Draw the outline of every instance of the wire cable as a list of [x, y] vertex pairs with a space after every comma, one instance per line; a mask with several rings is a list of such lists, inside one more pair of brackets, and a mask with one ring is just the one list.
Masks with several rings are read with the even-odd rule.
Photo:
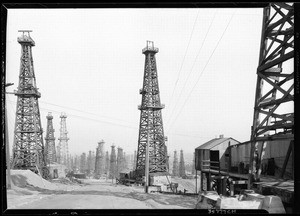
[[178, 117], [181, 113], [183, 109], [191, 94], [195, 88], [199, 81], [202, 75], [210, 61], [215, 51], [219, 45], [219, 44], [228, 28], [228, 27], [232, 20], [236, 11], [237, 10], [235, 10], [230, 19], [228, 23], [217, 43], [213, 51], [209, 57], [209, 58], [206, 62], [206, 63], [199, 76], [191, 91], [189, 93], [184, 102], [184, 103], [176, 117], [170, 126], [168, 130], [168, 132], [170, 131], [173, 125], [176, 121]]
[[180, 74], [182, 70], [183, 65], [186, 57], [187, 52], [189, 48], [192, 36], [194, 32], [196, 21], [197, 23], [198, 16], [200, 12], [200, 10], [199, 10], [195, 19], [192, 29], [189, 39], [188, 44], [185, 50], [184, 56], [182, 61], [181, 64], [180, 68], [177, 74], [177, 78], [175, 83], [171, 97], [169, 101], [169, 105], [171, 103], [173, 98], [176, 87], [179, 80]]
[[192, 73], [194, 66], [199, 55], [201, 51], [205, 41], [206, 41], [207, 36], [210, 31], [212, 25], [214, 21], [217, 11], [217, 9], [214, 14], [213, 18], [206, 33], [201, 45], [195, 58], [191, 69], [186, 80], [185, 81], [184, 86], [183, 86], [177, 99], [177, 102], [171, 112], [171, 114], [167, 121], [166, 120], [167, 125], [170, 121], [175, 111], [182, 94], [184, 89], [186, 85], [188, 80], [189, 80], [190, 76]]

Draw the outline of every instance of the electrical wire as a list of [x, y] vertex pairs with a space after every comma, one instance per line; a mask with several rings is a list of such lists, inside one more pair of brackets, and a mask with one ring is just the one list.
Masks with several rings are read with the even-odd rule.
[[206, 32], [204, 39], [202, 41], [201, 45], [195, 58], [191, 69], [186, 80], [185, 81], [184, 85], [181, 90], [179, 95], [176, 101], [177, 101], [177, 102], [173, 108], [171, 112], [171, 114], [167, 121], [166, 122], [167, 125], [170, 121], [176, 109], [179, 102], [184, 89], [186, 85], [188, 80], [189, 80], [190, 76], [192, 73], [194, 66], [199, 55], [201, 51], [205, 41], [206, 41], [207, 36], [210, 31], [212, 25], [214, 21], [217, 11], [217, 9], [215, 12], [212, 20], [207, 31]]
[[213, 51], [206, 62], [206, 63], [199, 76], [198, 77], [198, 78], [192, 89], [189, 93], [184, 102], [184, 103], [176, 117], [170, 126], [168, 130], [168, 132], [169, 132], [176, 121], [178, 117], [181, 113], [183, 109], [191, 94], [195, 88], [199, 81], [202, 75], [210, 61], [215, 51], [219, 45], [219, 44], [228, 28], [233, 18], [236, 11], [237, 10], [235, 10], [226, 26], [226, 27], [223, 32], [216, 45]]
[[171, 97], [169, 101], [169, 105], [171, 103], [173, 98], [176, 87], [179, 80], [180, 74], [182, 70], [183, 65], [186, 57], [187, 52], [189, 48], [192, 36], [194, 32], [195, 25], [197, 21], [199, 13], [200, 13], [200, 11], [199, 9], [193, 25], [191, 33], [189, 39], [188, 44], [185, 50], [184, 56], [182, 61], [181, 64], [180, 68], [177, 74], [177, 77], [174, 88], [173, 87], [173, 91]]

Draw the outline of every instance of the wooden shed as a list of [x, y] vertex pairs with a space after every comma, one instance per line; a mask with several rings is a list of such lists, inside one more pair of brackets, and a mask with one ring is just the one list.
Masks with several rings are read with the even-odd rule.
[[[275, 140], [271, 141], [266, 141], [264, 147], [264, 152], [261, 163], [262, 165], [262, 170], [261, 174], [271, 175], [279, 177], [278, 176], [282, 170], [290, 144], [290, 140]], [[231, 145], [229, 150], [231, 169], [230, 171], [233, 172], [244, 173], [244, 174], [248, 173], [249, 166], [250, 162], [250, 155], [251, 141], [246, 142], [237, 144], [238, 145]], [[293, 178], [293, 172], [294, 168], [293, 159], [293, 151], [291, 155], [287, 161], [285, 171], [285, 178]], [[263, 142], [257, 142], [258, 152], [261, 152]]]
[[219, 138], [217, 138], [213, 139], [203, 144], [195, 149], [195, 169], [197, 170], [210, 169], [208, 168], [215, 169], [219, 169], [215, 167], [220, 166], [220, 170], [227, 170], [230, 165], [229, 155], [227, 154], [226, 149], [230, 146], [239, 144], [240, 142], [230, 137], [229, 138], [225, 138], [221, 134]]

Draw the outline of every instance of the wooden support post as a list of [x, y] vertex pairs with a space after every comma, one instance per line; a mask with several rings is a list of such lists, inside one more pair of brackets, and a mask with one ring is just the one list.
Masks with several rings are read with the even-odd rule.
[[259, 181], [260, 180], [260, 176], [262, 171], [262, 162], [265, 152], [266, 145], [266, 141], [263, 141], [262, 144], [261, 149], [258, 160], [258, 164], [256, 166], [258, 167], [256, 177], [256, 181]]
[[234, 196], [234, 185], [231, 181], [230, 186], [230, 196]]
[[203, 174], [201, 170], [200, 173], [200, 191], [202, 192], [204, 189], [204, 185], [203, 182], [204, 184]]
[[197, 193], [197, 170], [195, 170], [196, 178], [195, 177], [196, 184], [195, 189], [195, 193]]
[[207, 191], [210, 191], [212, 189], [211, 186], [211, 173], [209, 172], [207, 176]]
[[292, 151], [294, 143], [294, 140], [291, 140], [289, 146], [284, 162], [282, 169], [282, 171], [280, 175], [280, 176], [282, 179], [285, 173], [287, 164], [290, 157], [290, 155]]

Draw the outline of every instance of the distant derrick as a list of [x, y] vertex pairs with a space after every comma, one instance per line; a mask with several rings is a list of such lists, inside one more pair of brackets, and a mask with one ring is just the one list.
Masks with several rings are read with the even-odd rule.
[[133, 157], [133, 169], [137, 168], [136, 167], [136, 163], [137, 153], [135, 149]]
[[118, 178], [120, 172], [122, 172], [124, 164], [123, 161], [123, 149], [119, 147], [118, 146], [117, 159], [117, 165], [116, 174]]
[[104, 175], [105, 171], [105, 163], [104, 146], [104, 142], [102, 139], [99, 143], [98, 141], [98, 146], [96, 150], [96, 154], [95, 169], [95, 177], [101, 177], [99, 176]]
[[173, 176], [179, 176], [179, 166], [177, 154], [177, 152], [175, 149], [174, 153], [173, 168], [173, 172], [172, 170]]
[[116, 176], [117, 168], [117, 163], [116, 158], [115, 147], [113, 144], [111, 147], [110, 162], [109, 173], [109, 177], [110, 179], [114, 179], [117, 175]]
[[68, 146], [68, 142], [69, 138], [67, 137], [68, 131], [67, 133], [66, 122], [67, 115], [64, 113], [63, 112], [60, 116], [61, 120], [60, 125], [60, 137], [58, 138], [59, 142], [58, 149], [58, 163], [68, 166], [69, 157]]
[[180, 156], [179, 171], [179, 176], [182, 177], [186, 176], [185, 167], [184, 158], [183, 154], [183, 150], [180, 151]]
[[57, 161], [56, 158], [56, 151], [55, 142], [54, 131], [55, 131], [53, 127], [53, 123], [52, 121], [53, 117], [51, 113], [52, 112], [49, 112], [47, 117], [47, 130], [45, 139], [46, 143], [45, 144], [45, 153], [47, 164], [50, 164]]
[[142, 95], [142, 103], [138, 107], [139, 110], [141, 110], [140, 117], [138, 144], [137, 159], [136, 170], [141, 177], [145, 175], [146, 158], [146, 154], [147, 142], [149, 142], [149, 173], [157, 173], [166, 174], [167, 170], [167, 154], [165, 146], [165, 139], [164, 135], [162, 117], [161, 110], [164, 106], [160, 101], [159, 87], [158, 83], [156, 62], [155, 55], [158, 51], [158, 48], [155, 48], [153, 42], [147, 40], [147, 45], [142, 51], [143, 54], [145, 54], [145, 64], [144, 73], [143, 88], [139, 90]]
[[30, 36], [29, 31], [20, 31], [24, 34], [20, 37], [18, 37], [18, 41], [21, 45], [21, 59], [18, 90], [14, 92], [17, 97], [16, 117], [14, 134], [13, 151], [13, 156], [12, 169], [28, 169], [34, 172], [42, 174], [44, 178], [48, 178], [49, 174], [47, 167], [42, 133], [43, 133], [40, 116], [38, 100], [41, 96], [36, 85], [36, 81], [33, 64], [32, 50], [32, 46], [35, 46], [35, 43]]
[[92, 171], [92, 152], [90, 149], [87, 159], [87, 171], [88, 175], [90, 175]]
[[80, 158], [80, 172], [82, 173], [86, 173], [87, 171], [87, 164], [86, 157], [86, 153], [82, 153], [81, 157]]
[[110, 164], [110, 160], [109, 153], [110, 152], [106, 151], [105, 158], [105, 173], [107, 177], [109, 174]]
[[195, 172], [195, 151], [193, 154], [192, 168], [192, 173], [194, 176]]

